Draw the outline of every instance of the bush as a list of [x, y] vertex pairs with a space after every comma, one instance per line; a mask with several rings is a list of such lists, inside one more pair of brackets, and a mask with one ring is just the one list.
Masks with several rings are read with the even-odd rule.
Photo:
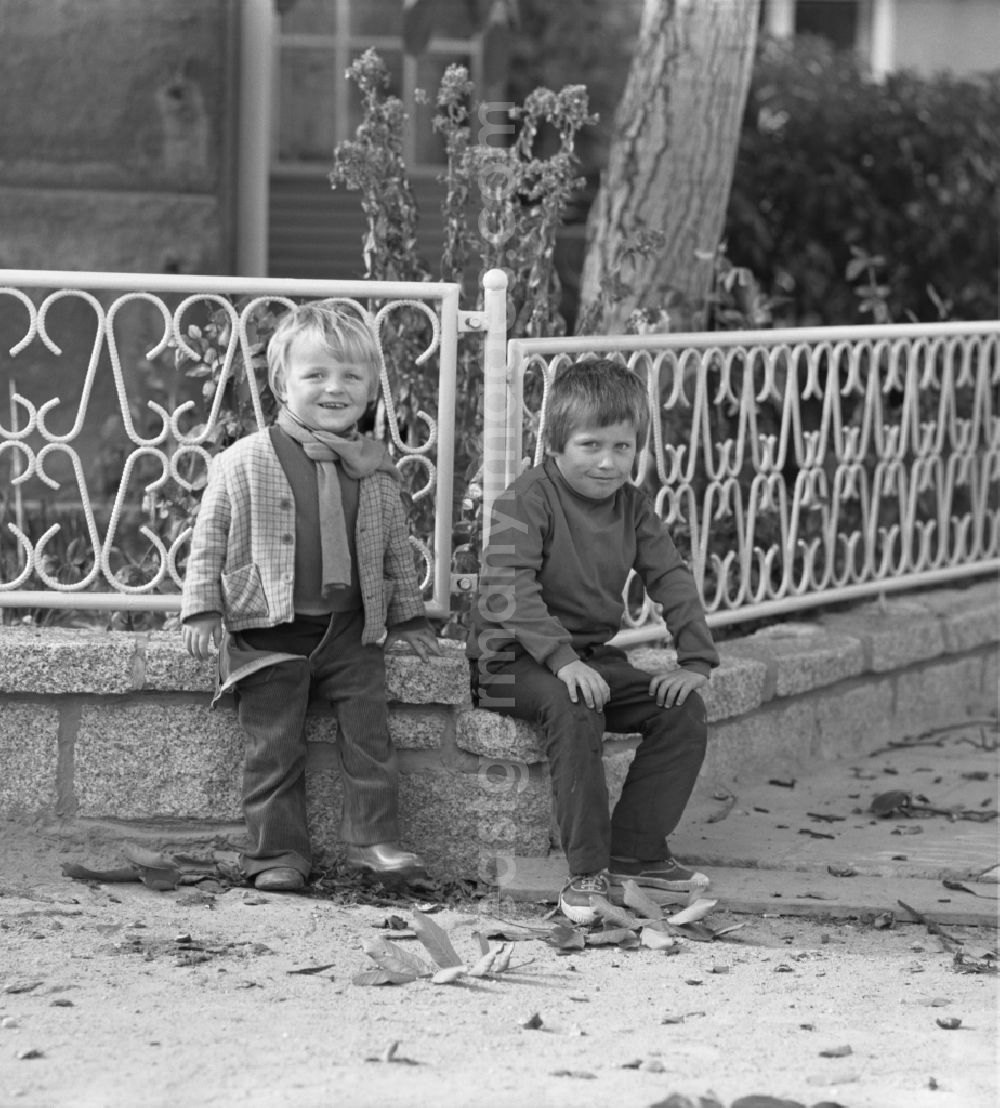
[[727, 218], [726, 236], [729, 258], [754, 272], [772, 298], [783, 300], [782, 322], [798, 326], [864, 322], [862, 304], [844, 276], [857, 253], [884, 258], [885, 271], [879, 275], [889, 318], [896, 320], [978, 319], [995, 317], [997, 309], [997, 200], [1000, 183], [1000, 71], [973, 80], [942, 75], [927, 80], [907, 71], [892, 75], [882, 85], [865, 78], [851, 55], [833, 50], [821, 40], [797, 38], [792, 44], [764, 40], [754, 67]]

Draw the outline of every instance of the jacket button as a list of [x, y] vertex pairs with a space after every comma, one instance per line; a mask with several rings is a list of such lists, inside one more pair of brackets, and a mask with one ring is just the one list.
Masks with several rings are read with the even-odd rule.
[[281, 542], [287, 545], [293, 543], [293, 537], [290, 533], [286, 533], [281, 536]]
[[283, 498], [280, 502], [280, 507], [285, 510], [289, 510], [293, 508], [293, 502], [288, 498]]

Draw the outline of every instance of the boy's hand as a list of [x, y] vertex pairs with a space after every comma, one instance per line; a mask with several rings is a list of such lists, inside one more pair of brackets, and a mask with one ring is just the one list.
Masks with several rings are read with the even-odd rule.
[[610, 699], [611, 689], [600, 673], [582, 661], [578, 660], [561, 667], [555, 675], [567, 685], [571, 702], [578, 703], [578, 694], [582, 694], [584, 701], [589, 708], [601, 710]]
[[427, 661], [431, 655], [440, 655], [441, 649], [436, 637], [427, 627], [407, 630], [388, 630], [384, 648], [386, 652], [396, 643], [402, 643], [408, 646], [422, 661]]
[[212, 643], [217, 649], [221, 640], [221, 618], [217, 615], [197, 617], [181, 626], [181, 631], [183, 644], [191, 656], [201, 660], [209, 658], [209, 648]]
[[690, 670], [681, 668], [665, 674], [658, 675], [652, 678], [649, 689], [650, 695], [655, 699], [657, 704], [663, 707], [673, 707], [682, 705], [692, 691], [699, 689], [708, 683], [707, 677]]

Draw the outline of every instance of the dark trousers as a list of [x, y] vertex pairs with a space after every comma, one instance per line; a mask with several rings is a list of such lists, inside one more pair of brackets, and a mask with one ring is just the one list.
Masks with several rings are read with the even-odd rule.
[[[478, 667], [479, 705], [537, 724], [550, 770], [556, 817], [571, 874], [590, 874], [608, 867], [611, 855], [658, 862], [667, 855], [666, 839], [678, 824], [689, 799], [705, 756], [707, 732], [705, 704], [695, 692], [689, 695], [682, 706], [661, 708], [649, 694], [650, 675], [634, 668], [619, 649], [600, 644], [582, 653], [582, 660], [601, 674], [611, 689], [611, 698], [602, 711], [588, 708], [582, 700], [572, 703], [566, 684], [516, 646], [511, 649], [513, 659]], [[609, 814], [609, 800], [602, 759], [603, 732], [639, 732], [642, 736], [613, 814]]]
[[237, 636], [240, 644], [252, 649], [301, 654], [301, 659], [282, 661], [238, 681], [235, 694], [240, 723], [246, 740], [242, 801], [249, 845], [242, 855], [243, 870], [251, 876], [276, 866], [292, 866], [308, 877], [312, 858], [307, 825], [305, 781], [306, 747], [304, 727], [310, 696], [314, 694], [334, 707], [337, 723], [336, 751], [343, 787], [342, 841], [361, 845], [398, 840], [398, 759], [388, 733], [384, 656], [380, 647], [360, 644], [364, 615], [361, 611], [334, 613], [327, 624], [308, 617], [275, 628], [246, 631]]

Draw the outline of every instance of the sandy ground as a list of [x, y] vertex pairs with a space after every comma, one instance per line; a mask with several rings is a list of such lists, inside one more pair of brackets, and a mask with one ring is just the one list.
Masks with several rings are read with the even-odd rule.
[[0, 1106], [122, 1108], [252, 1105], [264, 1108], [327, 1106], [654, 1106], [674, 1094], [725, 1106], [756, 1093], [766, 1104], [842, 1105], [846, 1108], [992, 1108], [997, 1102], [997, 974], [957, 972], [948, 937], [971, 959], [996, 951], [994, 929], [948, 926], [945, 942], [922, 925], [729, 914], [721, 903], [703, 921], [714, 929], [744, 925], [710, 942], [679, 937], [671, 952], [599, 946], [565, 953], [535, 938], [514, 941], [508, 971], [446, 985], [420, 979], [401, 985], [361, 986], [351, 978], [376, 965], [361, 947], [367, 939], [390, 936], [407, 952], [427, 956], [422, 943], [384, 925], [412, 923], [414, 908], [422, 904], [469, 967], [481, 956], [477, 932], [488, 936], [504, 926], [496, 917], [546, 927], [549, 907], [500, 903], [494, 897], [386, 897], [382, 890], [325, 884], [306, 895], [262, 895], [248, 888], [188, 884], [160, 893], [138, 882], [92, 883], [63, 877], [61, 863], [91, 861], [88, 852], [10, 823], [0, 825]]

